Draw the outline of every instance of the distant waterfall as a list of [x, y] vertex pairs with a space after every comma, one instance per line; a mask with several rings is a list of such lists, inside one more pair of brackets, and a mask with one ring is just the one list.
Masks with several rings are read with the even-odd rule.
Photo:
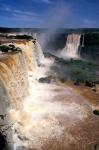
[[71, 34], [70, 36], [69, 34], [67, 39], [66, 46], [66, 52], [67, 56], [74, 57], [78, 57], [78, 50], [80, 43], [80, 39], [81, 35], [77, 34]]
[[67, 37], [66, 45], [64, 49], [60, 52], [60, 57], [67, 58], [75, 58], [79, 57], [78, 52], [80, 44], [80, 40], [81, 36], [80, 34], [69, 34]]
[[84, 38], [84, 33], [82, 36], [82, 42], [81, 47], [84, 47], [84, 41], [85, 43]]

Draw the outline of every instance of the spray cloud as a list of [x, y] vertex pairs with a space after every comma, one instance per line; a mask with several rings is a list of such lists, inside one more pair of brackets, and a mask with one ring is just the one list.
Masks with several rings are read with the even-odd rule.
[[44, 20], [42, 27], [46, 27], [47, 29], [47, 31], [46, 32], [41, 34], [40, 36], [39, 34], [39, 40], [43, 48], [44, 50], [47, 44], [50, 40], [52, 37], [56, 37], [57, 33], [61, 30], [60, 29], [64, 27], [67, 21], [69, 21], [69, 19], [71, 15], [70, 7], [63, 1], [59, 2], [61, 1], [57, 1], [54, 7], [49, 10], [46, 14], [47, 14], [45, 18], [45, 22]]

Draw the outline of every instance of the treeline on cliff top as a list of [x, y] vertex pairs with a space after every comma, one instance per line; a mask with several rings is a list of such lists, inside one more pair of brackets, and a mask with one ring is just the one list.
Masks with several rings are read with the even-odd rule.
[[23, 39], [30, 40], [34, 38], [30, 35], [22, 34], [24, 35], [11, 35], [3, 34], [4, 33], [0, 34], [1, 39], [2, 38], [13, 39]]
[[[14, 28], [0, 27], [0, 32], [3, 33], [19, 32], [45, 32], [49, 29], [47, 28]], [[57, 32], [68, 33], [73, 33], [71, 32], [78, 33], [86, 33], [95, 32], [99, 32], [99, 28], [75, 28], [77, 29], [69, 28], [60, 28], [56, 30]]]

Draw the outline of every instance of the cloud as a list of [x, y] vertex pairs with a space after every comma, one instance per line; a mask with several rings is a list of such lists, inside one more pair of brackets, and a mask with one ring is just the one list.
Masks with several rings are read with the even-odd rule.
[[[21, 9], [17, 9], [12, 7], [8, 5], [3, 4], [1, 8], [0, 9], [1, 11], [6, 12], [7, 12], [7, 16], [11, 16], [11, 18], [7, 17], [10, 19], [9, 20], [11, 19], [11, 21], [20, 21], [20, 23], [24, 24], [24, 21], [27, 25], [29, 22], [29, 26], [31, 22], [31, 26], [33, 23], [39, 22], [41, 21], [40, 17], [41, 18], [37, 13], [30, 11], [23, 10]], [[5, 17], [6, 20], [8, 18], [6, 17]]]
[[12, 8], [11, 6], [6, 5], [2, 5], [2, 7], [0, 9], [1, 10], [9, 12], [13, 14], [13, 13], [27, 15], [33, 16], [37, 16], [39, 15], [34, 12], [27, 11], [19, 9]]
[[13, 14], [14, 19], [22, 22], [22, 21], [29, 22], [40, 22], [40, 21], [39, 17], [34, 16], [26, 14], [19, 14], [21, 15], [14, 13]]
[[25, 11], [24, 12], [20, 10], [13, 10], [13, 13], [12, 14], [15, 18], [15, 20], [23, 21], [28, 22], [40, 22], [40, 16], [37, 14], [33, 12]]

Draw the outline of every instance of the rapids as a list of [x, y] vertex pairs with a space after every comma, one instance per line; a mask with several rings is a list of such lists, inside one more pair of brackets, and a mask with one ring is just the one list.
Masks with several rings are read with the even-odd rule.
[[[85, 98], [81, 96], [77, 93], [71, 88], [65, 85], [58, 82], [51, 82], [50, 84], [46, 83], [40, 83], [38, 79], [50, 75], [51, 68], [54, 63], [54, 59], [44, 58], [42, 50], [39, 45], [35, 45], [32, 41], [24, 43], [15, 43], [14, 45], [21, 48], [23, 52], [19, 52], [14, 54], [9, 54], [2, 59], [1, 58], [0, 65], [0, 78], [7, 92], [7, 96], [9, 97], [10, 105], [7, 109], [9, 116], [9, 122], [13, 124], [11, 128], [11, 132], [12, 136], [11, 139], [9, 139], [12, 145], [12, 150], [45, 150], [84, 150], [82, 149], [91, 150], [94, 145], [98, 143], [99, 132], [97, 132], [98, 128], [99, 120], [92, 114], [92, 110], [91, 105], [87, 102]], [[38, 66], [37, 59], [43, 58], [41, 62], [44, 66]], [[37, 47], [39, 49], [36, 53], [40, 53], [39, 58], [35, 57], [35, 51]]]

